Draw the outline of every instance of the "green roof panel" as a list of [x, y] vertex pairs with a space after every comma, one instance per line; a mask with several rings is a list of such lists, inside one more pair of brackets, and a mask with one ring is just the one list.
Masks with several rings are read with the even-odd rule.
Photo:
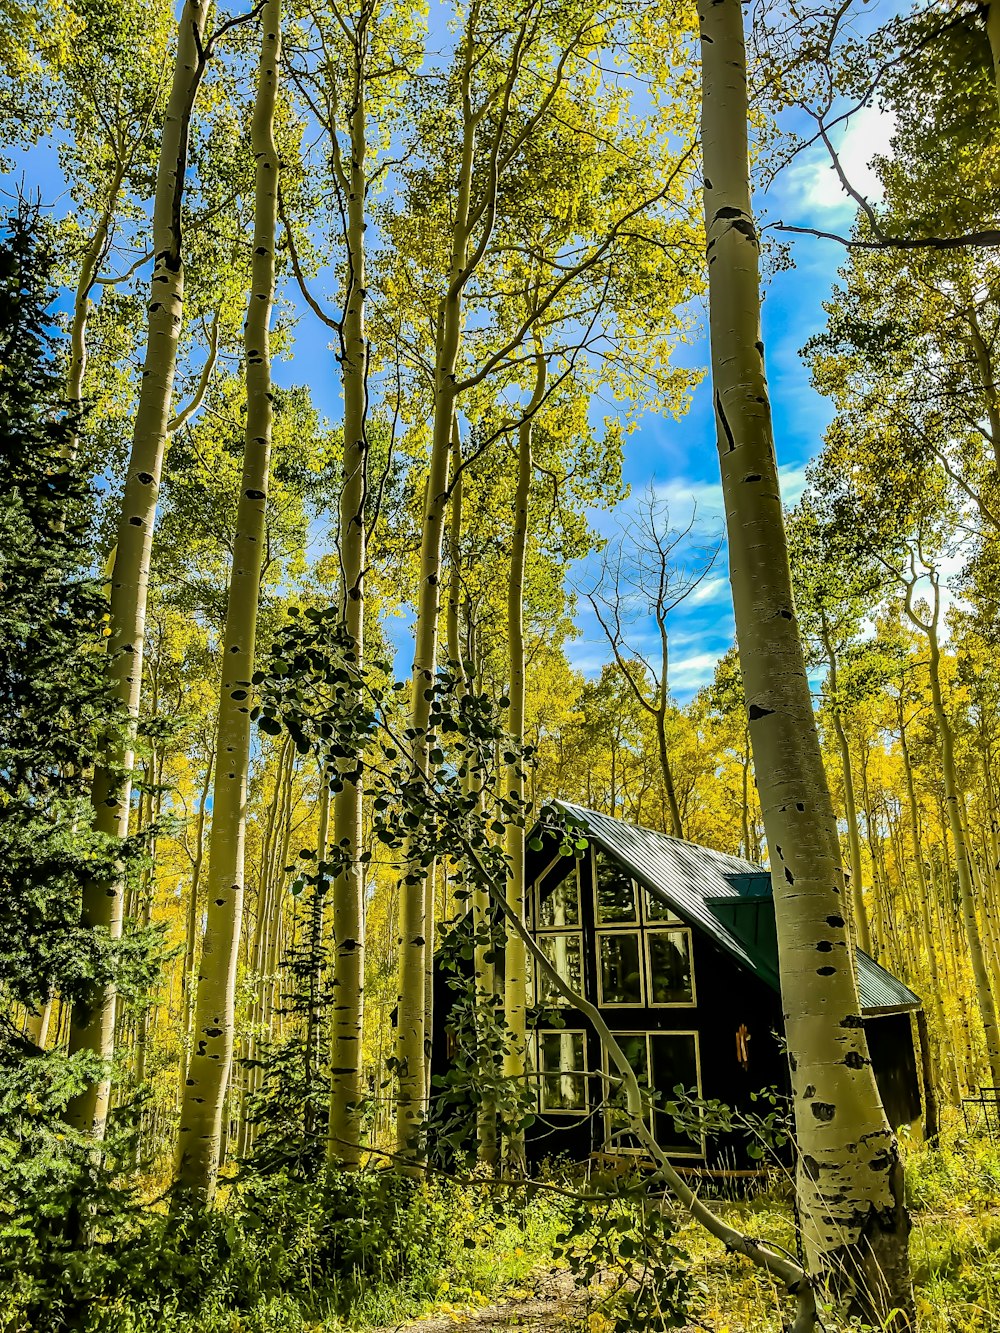
[[[554, 801], [551, 806], [566, 813], [593, 840], [623, 863], [637, 880], [668, 903], [681, 917], [697, 927], [774, 989], [779, 990], [777, 944], [770, 872], [751, 862], [690, 843], [563, 801]], [[855, 949], [856, 967], [862, 1011], [870, 1016], [920, 1008], [920, 997], [868, 955]]]

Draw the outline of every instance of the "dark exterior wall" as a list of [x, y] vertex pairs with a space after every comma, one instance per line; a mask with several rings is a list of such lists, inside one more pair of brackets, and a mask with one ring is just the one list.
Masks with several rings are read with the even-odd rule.
[[920, 1121], [922, 1112], [916, 1056], [909, 1012], [866, 1018], [864, 1024], [874, 1071], [881, 1098], [890, 1126], [894, 1129]]
[[[602, 1016], [613, 1033], [695, 1031], [698, 1036], [702, 1095], [744, 1112], [768, 1110], [752, 1102], [750, 1093], [773, 1087], [786, 1096], [789, 1089], [787, 1062], [776, 1034], [782, 1030], [780, 1003], [774, 991], [696, 928], [692, 932], [692, 961], [696, 1006], [660, 1008], [614, 1006], [601, 1008]], [[528, 1152], [532, 1161], [559, 1154], [578, 1160], [603, 1147], [605, 1132], [603, 1112], [595, 1110], [601, 1100], [602, 1082], [591, 1073], [590, 1116], [546, 1112], [528, 1132]], [[598, 1003], [596, 932], [591, 856], [588, 851], [580, 863], [582, 927], [584, 942], [584, 982], [588, 1000]], [[753, 1164], [747, 1153], [747, 1139], [741, 1134], [707, 1141], [705, 1158], [692, 1143], [690, 1156], [676, 1159], [697, 1165], [746, 1167]], [[563, 1006], [559, 1008], [568, 1029], [583, 1029], [587, 1034], [589, 1070], [601, 1071], [602, 1051], [598, 1035], [580, 1012]], [[531, 881], [548, 867], [553, 857], [535, 853], [527, 869]], [[747, 1068], [740, 1063], [737, 1036], [740, 1027], [746, 1028]]]
[[[698, 1032], [702, 1095], [743, 1112], [765, 1114], [772, 1108], [752, 1101], [752, 1093], [773, 1088], [786, 1097], [791, 1089], [781, 1035], [783, 1028], [779, 995], [765, 982], [734, 959], [706, 934], [695, 927], [692, 932], [692, 956], [696, 1006], [674, 1008], [604, 1007], [601, 1014], [613, 1032], [690, 1031]], [[586, 1032], [590, 1090], [588, 1115], [541, 1112], [526, 1134], [528, 1155], [531, 1162], [562, 1156], [579, 1162], [602, 1148], [605, 1137], [604, 1114], [599, 1108], [602, 1098], [602, 1050], [597, 1033], [579, 1012], [560, 1006], [565, 1028]], [[876, 1076], [890, 1122], [894, 1127], [920, 1119], [920, 1095], [909, 1013], [870, 1018], [865, 1021]], [[584, 984], [588, 998], [597, 1003], [596, 932], [593, 901], [592, 861], [588, 851], [581, 863], [581, 898]], [[436, 964], [432, 1072], [438, 1076], [460, 1057], [448, 1032], [448, 1017], [455, 995]], [[745, 1134], [707, 1140], [705, 1158], [693, 1156], [676, 1159], [692, 1166], [738, 1169], [758, 1164], [748, 1156]], [[527, 877], [529, 884], [552, 863], [553, 847], [527, 855]], [[746, 1028], [746, 1068], [738, 1057], [737, 1032]], [[471, 1141], [475, 1135], [475, 1118], [470, 1106], [467, 1130]]]

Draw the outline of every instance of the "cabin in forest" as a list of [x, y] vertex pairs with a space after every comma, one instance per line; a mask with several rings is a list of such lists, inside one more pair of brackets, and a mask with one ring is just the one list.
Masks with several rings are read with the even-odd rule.
[[[534, 938], [562, 977], [597, 1007], [651, 1093], [651, 1129], [676, 1164], [709, 1171], [745, 1170], [753, 1166], [747, 1133], [691, 1137], [661, 1107], [679, 1085], [705, 1099], [716, 1099], [740, 1112], [757, 1115], [772, 1109], [752, 1096], [772, 1088], [785, 1095], [791, 1086], [783, 1047], [775, 920], [770, 873], [755, 864], [564, 802], [551, 807], [568, 819], [588, 845], [582, 857], [560, 855], [561, 836], [537, 826], [527, 855], [528, 923]], [[614, 1072], [596, 1031], [581, 1012], [572, 1008], [534, 968], [534, 1026], [529, 1045], [538, 1116], [526, 1135], [529, 1160], [561, 1155], [580, 1161], [597, 1154], [638, 1153], [638, 1145], [626, 1140], [616, 1102]], [[862, 1011], [874, 1069], [888, 1118], [894, 1127], [919, 1121], [921, 1112], [918, 1058], [910, 1020], [922, 1003], [916, 994], [862, 951], [855, 952]], [[439, 1073], [453, 1054], [454, 1039], [447, 1030], [447, 988], [441, 985], [433, 1063]]]

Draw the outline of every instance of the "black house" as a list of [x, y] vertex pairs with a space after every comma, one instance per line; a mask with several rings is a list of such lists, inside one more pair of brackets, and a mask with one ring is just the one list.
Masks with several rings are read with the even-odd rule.
[[[754, 864], [563, 802], [554, 803], [589, 843], [582, 858], [559, 855], [560, 838], [538, 826], [532, 840], [541, 839], [541, 850], [527, 852], [528, 923], [535, 940], [565, 980], [598, 1007], [642, 1081], [651, 1089], [651, 1128], [672, 1159], [695, 1169], [738, 1170], [751, 1166], [745, 1134], [691, 1138], [658, 1106], [679, 1086], [748, 1114], [762, 1110], [751, 1094], [770, 1088], [788, 1092], [789, 1076], [783, 1049], [774, 910], [769, 872]], [[596, 1031], [582, 1013], [566, 1005], [544, 976], [535, 975], [535, 1005], [542, 1015], [531, 1036], [529, 1056], [537, 1090], [538, 1117], [528, 1133], [527, 1150], [532, 1161], [559, 1154], [581, 1161], [596, 1153], [623, 1154], [639, 1150], [624, 1137], [615, 1095], [614, 1073]], [[875, 1073], [889, 1120], [895, 1127], [920, 1120], [921, 1105], [910, 1013], [920, 1008], [920, 998], [865, 953], [856, 951], [857, 971], [864, 1019]], [[439, 1070], [448, 1057], [447, 1013], [437, 1030], [433, 1060]], [[558, 1007], [563, 1026], [543, 1018]]]

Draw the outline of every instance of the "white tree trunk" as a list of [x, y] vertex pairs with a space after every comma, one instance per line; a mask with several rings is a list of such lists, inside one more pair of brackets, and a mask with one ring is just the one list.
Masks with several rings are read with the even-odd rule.
[[279, 161], [273, 133], [281, 51], [281, 0], [266, 0], [262, 12], [262, 42], [251, 138], [256, 161], [252, 280], [244, 336], [247, 389], [247, 415], [243, 463], [224, 640], [207, 890], [207, 914], [196, 1000], [192, 1048], [185, 1084], [178, 1137], [178, 1183], [183, 1193], [209, 1203], [214, 1192], [222, 1142], [223, 1114], [233, 1054], [236, 977], [243, 909], [247, 787], [251, 732], [250, 713], [260, 587], [266, 531], [266, 499], [269, 477], [273, 407], [269, 330], [275, 283], [275, 242]]
[[[153, 212], [154, 267], [148, 310], [147, 343], [131, 453], [117, 533], [109, 615], [108, 674], [113, 697], [125, 707], [133, 729], [139, 712], [148, 585], [158, 491], [168, 433], [178, 342], [183, 316], [184, 272], [179, 223], [187, 150], [188, 122], [200, 72], [199, 48], [204, 32], [209, 0], [185, 0], [179, 23], [173, 80], [163, 125]], [[91, 1051], [106, 1062], [106, 1072], [70, 1103], [66, 1118], [78, 1128], [102, 1138], [109, 1106], [110, 1062], [114, 1049], [116, 994], [113, 983], [94, 987], [84, 1001], [73, 1007], [68, 1051]], [[95, 829], [122, 842], [128, 835], [134, 753], [131, 735], [106, 763], [96, 765], [92, 786]], [[119, 873], [108, 882], [92, 882], [84, 887], [82, 909], [83, 924], [119, 939], [123, 922], [124, 882]]]
[[712, 378], [739, 650], [758, 785], [772, 868], [778, 935], [781, 990], [790, 1063], [799, 1161], [796, 1193], [809, 1265], [818, 1277], [846, 1294], [853, 1310], [879, 1321], [897, 1307], [896, 1328], [913, 1324], [902, 1172], [897, 1147], [880, 1104], [863, 1029], [850, 940], [836, 818], [827, 785], [793, 603], [760, 329], [759, 243], [751, 209], [747, 133], [747, 91], [742, 9], [739, 0], [700, 0], [703, 95], [704, 200], [709, 271]]

